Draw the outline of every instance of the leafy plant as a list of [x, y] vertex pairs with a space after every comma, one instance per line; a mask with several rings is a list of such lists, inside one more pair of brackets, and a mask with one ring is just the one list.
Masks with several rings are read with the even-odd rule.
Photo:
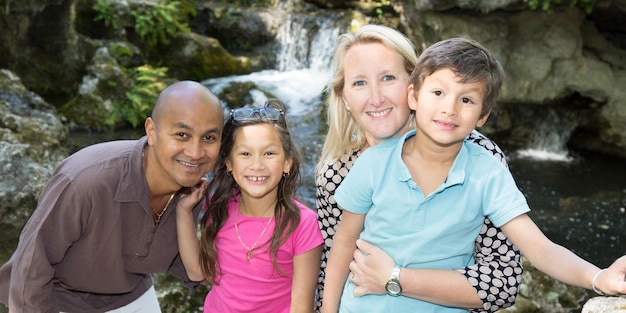
[[98, 13], [94, 19], [94, 21], [98, 21], [103, 20], [106, 27], [110, 27], [114, 29], [118, 29], [117, 21], [114, 12], [112, 3], [108, 2], [104, 0], [99, 0], [91, 7]]
[[145, 65], [132, 69], [130, 75], [132, 82], [130, 90], [126, 94], [126, 101], [114, 110], [105, 123], [112, 126], [120, 117], [128, 121], [134, 127], [139, 126], [151, 112], [160, 92], [166, 87], [165, 81], [167, 68], [163, 67], [159, 68], [152, 67], [149, 65]]
[[173, 1], [166, 4], [158, 4], [153, 8], [148, 9], [146, 8], [135, 10], [131, 12], [135, 19], [135, 31], [146, 44], [150, 46], [155, 46], [160, 43], [165, 44], [169, 43], [168, 37], [177, 33], [187, 33], [190, 31], [187, 19], [187, 15], [178, 7], [182, 4], [178, 1]]
[[[186, 33], [190, 31], [189, 24], [189, 17], [197, 14], [196, 8], [197, 4], [197, 0], [169, 0], [164, 3], [160, 3], [153, 6], [143, 6], [138, 9], [130, 11], [135, 20], [134, 28], [141, 40], [149, 46], [153, 47], [160, 43], [166, 44], [170, 43], [168, 37], [178, 33]], [[105, 0], [98, 0], [92, 7], [97, 14], [93, 21], [104, 21], [106, 27], [116, 29], [123, 26], [119, 25], [118, 17], [116, 16], [113, 2]]]
[[198, 0], [179, 0], [177, 1], [181, 4], [179, 5], [180, 13], [184, 16], [195, 16], [197, 15], [197, 11], [196, 9]]
[[109, 52], [113, 58], [114, 58], [119, 61], [120, 58], [125, 57], [131, 57], [133, 54], [133, 52], [128, 46], [117, 43], [113, 43], [109, 48]]
[[[533, 11], [540, 7], [544, 11], [551, 13], [552, 12], [551, 7], [552, 4], [560, 4], [562, 0], [524, 0], [529, 6]], [[591, 14], [596, 4], [596, 0], [570, 0], [569, 7], [577, 7], [583, 10], [587, 14]]]

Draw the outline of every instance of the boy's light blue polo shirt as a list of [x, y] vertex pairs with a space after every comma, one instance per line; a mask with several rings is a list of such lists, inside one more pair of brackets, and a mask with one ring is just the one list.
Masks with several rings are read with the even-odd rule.
[[[358, 159], [336, 192], [335, 199], [342, 208], [356, 214], [367, 214], [361, 238], [381, 248], [393, 258], [399, 266], [411, 268], [440, 269], [458, 269], [474, 263], [473, 255], [474, 243], [486, 215], [497, 227], [530, 210], [524, 197], [507, 168], [482, 147], [468, 142], [463, 144], [450, 170], [446, 180], [439, 188], [426, 198], [413, 180], [401, 157], [404, 141], [416, 134], [413, 129], [401, 137], [388, 140], [366, 150]], [[356, 298], [353, 294], [354, 285], [347, 280], [343, 293], [340, 312], [467, 312], [467, 309], [451, 308], [403, 296], [397, 297], [386, 295], [368, 295]]]

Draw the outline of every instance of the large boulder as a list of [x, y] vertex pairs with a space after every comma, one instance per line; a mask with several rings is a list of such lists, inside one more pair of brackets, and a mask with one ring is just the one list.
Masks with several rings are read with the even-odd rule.
[[119, 66], [116, 60], [110, 55], [108, 47], [100, 47], [95, 53], [91, 63], [87, 68], [88, 73], [83, 78], [78, 90], [78, 94], [67, 103], [60, 108], [60, 112], [69, 120], [71, 126], [75, 127], [88, 128], [92, 130], [101, 130], [109, 128], [118, 124], [123, 124], [123, 121], [113, 118], [116, 108], [121, 106], [126, 100], [126, 94], [130, 89], [131, 85], [131, 81], [124, 69]]
[[493, 52], [503, 65], [506, 76], [496, 115], [492, 115], [484, 131], [499, 142], [510, 143], [512, 149], [529, 142], [533, 129], [542, 118], [553, 116], [547, 113], [553, 111], [558, 123], [567, 137], [568, 145], [581, 149], [586, 149], [626, 158], [626, 91], [622, 86], [626, 85], [626, 50], [616, 45], [618, 41], [609, 41], [581, 9], [556, 7], [550, 12], [524, 10], [518, 11], [496, 11], [482, 14], [466, 11], [422, 11], [420, 6], [405, 5], [401, 9], [403, 30], [423, 49], [435, 42], [446, 38], [463, 35], [476, 39]]
[[20, 230], [36, 206], [38, 196], [48, 180], [54, 167], [67, 155], [64, 142], [67, 138], [68, 132], [52, 106], [47, 103], [38, 95], [27, 90], [15, 74], [6, 70], [0, 70], [0, 228], [0, 260], [6, 260], [17, 242], [17, 237]]
[[223, 48], [218, 40], [195, 33], [181, 34], [172, 39], [172, 45], [164, 48], [159, 57], [165, 59], [164, 63], [169, 70], [167, 74], [180, 80], [192, 80], [201, 81], [208, 78], [219, 77], [241, 74], [247, 74], [250, 72], [248, 59], [244, 57], [233, 57], [228, 51]]
[[73, 23], [74, 19], [72, 8], [75, 0], [34, 0], [30, 1], [4, 1], [0, 23], [0, 68], [9, 69], [19, 76], [26, 87], [40, 95], [44, 95], [49, 99], [64, 98], [76, 88], [84, 73], [84, 69], [97, 45], [95, 41], [75, 33]]

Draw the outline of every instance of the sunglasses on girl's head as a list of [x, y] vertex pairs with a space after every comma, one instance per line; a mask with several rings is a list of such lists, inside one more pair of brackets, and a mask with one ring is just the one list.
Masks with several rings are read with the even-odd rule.
[[230, 115], [236, 122], [255, 120], [274, 121], [278, 121], [284, 113], [283, 111], [277, 108], [271, 107], [265, 107], [261, 108], [240, 108], [231, 110]]

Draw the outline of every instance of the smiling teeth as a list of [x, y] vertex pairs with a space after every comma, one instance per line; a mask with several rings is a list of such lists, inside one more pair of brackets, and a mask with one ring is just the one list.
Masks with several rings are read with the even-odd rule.
[[456, 128], [457, 126], [456, 124], [452, 123], [448, 123], [439, 121], [438, 123], [445, 126], [445, 127]]
[[254, 177], [250, 176], [249, 178], [248, 176], [249, 180], [257, 182], [258, 181], [262, 181], [266, 179], [266, 177]]
[[387, 109], [383, 111], [373, 112], [368, 112], [368, 115], [375, 117], [379, 117], [383, 116], [387, 114], [391, 111], [391, 109]]
[[179, 163], [185, 166], [195, 168], [197, 168], [201, 165], [197, 164], [194, 164], [182, 161], [179, 161]]

